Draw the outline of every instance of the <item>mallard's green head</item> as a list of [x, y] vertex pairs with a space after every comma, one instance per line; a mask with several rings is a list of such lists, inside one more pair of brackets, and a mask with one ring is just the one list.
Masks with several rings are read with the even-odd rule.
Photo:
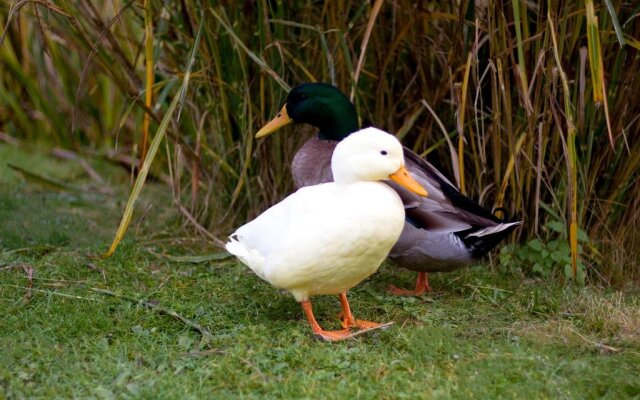
[[286, 103], [276, 117], [256, 133], [256, 137], [263, 137], [290, 123], [305, 123], [319, 128], [319, 137], [331, 140], [342, 140], [350, 134], [358, 130], [358, 123], [355, 108], [346, 96], [334, 86], [324, 83], [305, 83], [294, 88], [289, 92]]

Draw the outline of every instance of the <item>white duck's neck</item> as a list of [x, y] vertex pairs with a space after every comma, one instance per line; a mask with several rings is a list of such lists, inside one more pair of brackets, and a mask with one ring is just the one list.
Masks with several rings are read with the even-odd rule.
[[358, 162], [352, 159], [344, 157], [332, 157], [332, 171], [335, 183], [341, 186], [347, 185], [359, 182], [374, 182], [386, 178], [385, 174], [379, 173], [375, 173], [370, 166]]
[[375, 182], [379, 180], [374, 178], [368, 178], [365, 174], [359, 173], [361, 174], [356, 173], [351, 169], [345, 171], [341, 169], [337, 169], [337, 172], [334, 168], [333, 173], [334, 177], [334, 181], [338, 187], [344, 188], [358, 183], [367, 182]]

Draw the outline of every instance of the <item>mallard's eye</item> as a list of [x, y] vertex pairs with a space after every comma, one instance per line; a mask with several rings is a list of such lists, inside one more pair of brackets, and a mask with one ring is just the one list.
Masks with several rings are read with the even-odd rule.
[[382, 155], [387, 155], [387, 151], [385, 150], [381, 150], [380, 153]]

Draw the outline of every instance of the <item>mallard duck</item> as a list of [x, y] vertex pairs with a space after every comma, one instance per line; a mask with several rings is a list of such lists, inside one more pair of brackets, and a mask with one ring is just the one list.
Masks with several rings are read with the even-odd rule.
[[[397, 295], [419, 295], [431, 290], [427, 272], [448, 272], [469, 264], [484, 256], [522, 222], [517, 221], [501, 220], [474, 201], [464, 195], [441, 173], [432, 165], [405, 146], [404, 153], [407, 168], [411, 174], [429, 193], [429, 197], [422, 199], [395, 185], [391, 184], [403, 200], [406, 210], [406, 222], [399, 240], [391, 250], [389, 257], [397, 266], [419, 272], [414, 290], [406, 290], [391, 286], [388, 291]], [[256, 138], [263, 137], [290, 123], [305, 123], [319, 128], [318, 134], [305, 143], [293, 158], [292, 173], [296, 188], [332, 181], [330, 165], [331, 155], [338, 143], [359, 129], [356, 111], [353, 105], [343, 93], [333, 86], [325, 83], [305, 83], [292, 89], [288, 95], [286, 102], [277, 116], [256, 133]]]
[[[404, 166], [402, 146], [394, 136], [374, 128], [368, 128], [352, 134], [338, 144], [332, 154], [331, 167], [335, 182], [303, 187], [233, 233], [225, 247], [260, 277], [275, 286], [289, 291], [301, 305], [315, 335], [327, 341], [343, 340], [351, 336], [350, 328], [371, 329], [378, 327], [378, 323], [355, 319], [349, 308], [346, 291], [374, 273], [384, 260], [403, 229], [405, 213], [403, 203], [396, 192], [379, 180], [390, 179], [418, 196], [424, 196], [428, 193], [409, 175]], [[313, 314], [310, 295], [338, 294], [342, 305], [342, 331], [327, 331], [320, 327]]]

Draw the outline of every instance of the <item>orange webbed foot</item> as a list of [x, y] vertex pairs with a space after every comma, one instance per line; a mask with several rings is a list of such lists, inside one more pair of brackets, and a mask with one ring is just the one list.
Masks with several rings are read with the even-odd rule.
[[387, 292], [392, 295], [397, 296], [418, 296], [423, 294], [426, 292], [419, 292], [415, 290], [409, 290], [400, 288], [394, 285], [389, 285], [386, 289]]
[[366, 331], [377, 329], [382, 329], [387, 327], [393, 323], [383, 324], [369, 321], [356, 319], [351, 312], [346, 294], [346, 292], [342, 292], [339, 296], [342, 306], [342, 311], [339, 318], [341, 318], [342, 322], [342, 327], [345, 329], [356, 328], [360, 329], [356, 334]]
[[328, 331], [320, 329], [321, 330], [314, 330], [313, 335], [318, 339], [326, 341], [333, 342], [349, 339], [352, 335], [349, 329], [345, 329], [336, 331]]
[[308, 300], [302, 300], [301, 304], [312, 330], [315, 337], [322, 340], [333, 342], [344, 340], [353, 336], [349, 329], [345, 329], [336, 331], [331, 331], [323, 330], [319, 325], [314, 317], [311, 302]]
[[419, 296], [432, 291], [428, 280], [428, 276], [426, 272], [419, 272], [414, 290], [408, 290], [399, 288], [393, 285], [389, 285], [387, 288], [387, 292], [393, 295], [398, 296]]
[[366, 330], [375, 329], [387, 324], [384, 324], [370, 321], [355, 319], [352, 315], [351, 318], [346, 318], [342, 317], [342, 327], [346, 329], [357, 328], [362, 330]]

